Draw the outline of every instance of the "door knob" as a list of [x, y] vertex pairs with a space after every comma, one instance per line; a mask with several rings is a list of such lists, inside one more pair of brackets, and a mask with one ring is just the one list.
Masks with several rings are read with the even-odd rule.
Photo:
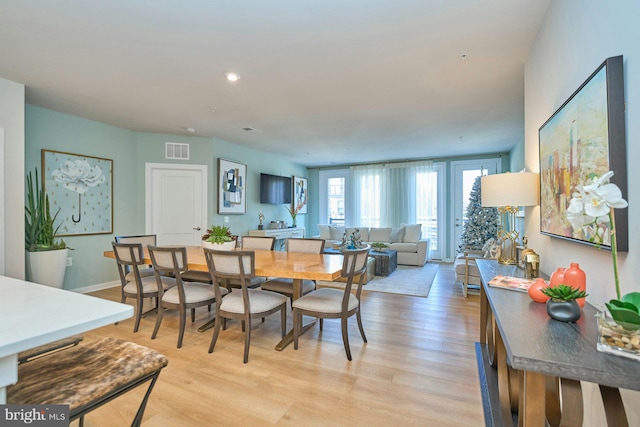
[[201, 227], [194, 227], [193, 230], [200, 231], [201, 229]]

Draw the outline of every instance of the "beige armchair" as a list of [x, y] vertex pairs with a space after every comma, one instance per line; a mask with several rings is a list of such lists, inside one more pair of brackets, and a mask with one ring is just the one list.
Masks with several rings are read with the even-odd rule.
[[454, 263], [456, 278], [456, 282], [462, 283], [463, 291], [463, 296], [466, 298], [468, 294], [468, 288], [472, 287], [478, 289], [481, 285], [480, 275], [475, 260], [478, 259], [497, 259], [500, 253], [500, 244], [493, 238], [486, 241], [482, 248], [468, 248], [459, 254]]

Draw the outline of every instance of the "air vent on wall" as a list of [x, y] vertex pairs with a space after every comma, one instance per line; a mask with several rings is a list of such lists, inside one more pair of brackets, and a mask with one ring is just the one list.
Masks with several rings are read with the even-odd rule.
[[165, 142], [165, 155], [166, 159], [189, 160], [189, 144], [179, 143]]

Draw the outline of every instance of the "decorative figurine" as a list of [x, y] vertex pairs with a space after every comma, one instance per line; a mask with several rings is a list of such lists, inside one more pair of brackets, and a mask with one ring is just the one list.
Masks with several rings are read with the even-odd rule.
[[258, 229], [261, 230], [263, 229], [263, 224], [264, 216], [262, 212], [260, 210], [259, 215], [259, 222]]

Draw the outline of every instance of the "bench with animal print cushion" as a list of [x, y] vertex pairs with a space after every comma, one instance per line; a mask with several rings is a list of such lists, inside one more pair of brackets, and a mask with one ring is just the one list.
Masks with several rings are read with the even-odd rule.
[[131, 425], [140, 426], [147, 401], [160, 372], [168, 363], [167, 358], [155, 350], [130, 342], [109, 338], [105, 338], [91, 342], [84, 342], [70, 348], [45, 355], [19, 365], [18, 376], [19, 382], [7, 388], [7, 404], [69, 404], [70, 420], [79, 419], [82, 427], [84, 415], [107, 402], [146, 382], [150, 382], [147, 392]]

